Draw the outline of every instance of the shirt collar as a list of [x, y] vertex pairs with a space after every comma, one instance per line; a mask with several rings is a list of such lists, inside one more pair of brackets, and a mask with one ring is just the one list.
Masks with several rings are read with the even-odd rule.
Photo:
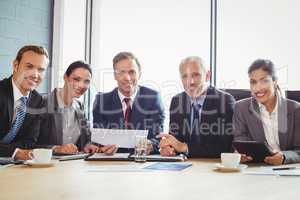
[[136, 96], [139, 89], [139, 86], [137, 86], [133, 94], [129, 97], [124, 96], [119, 89], [118, 87], [118, 95], [120, 99], [120, 100], [122, 104], [125, 98], [130, 98], [131, 99], [130, 104], [132, 105], [133, 102]]
[[[270, 114], [273, 114], [278, 112], [278, 104], [282, 103], [281, 102], [281, 97], [280, 99], [278, 94], [276, 94], [276, 102], [275, 106], [273, 110]], [[258, 104], [260, 111], [265, 113], [269, 113], [266, 108], [265, 105], [264, 105], [259, 102], [258, 103]]]
[[195, 104], [196, 102], [196, 104], [201, 106], [202, 108], [206, 97], [207, 91], [206, 89], [205, 92], [199, 96], [194, 100], [190, 97], [189, 96], [191, 104], [191, 105]]
[[[24, 97], [24, 96], [19, 89], [15, 83], [12, 77], [11, 81], [12, 79], [13, 92], [14, 98], [14, 102], [16, 102], [22, 97]], [[26, 97], [28, 98], [30, 93], [28, 93], [25, 97]]]

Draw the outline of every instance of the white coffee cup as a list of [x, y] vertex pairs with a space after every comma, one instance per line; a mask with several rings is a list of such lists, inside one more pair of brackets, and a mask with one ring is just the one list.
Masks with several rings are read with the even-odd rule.
[[36, 163], [50, 163], [52, 156], [52, 149], [34, 149], [31, 155], [32, 156], [32, 160]]
[[222, 166], [226, 167], [227, 168], [237, 168], [239, 165], [241, 159], [241, 155], [238, 153], [221, 153], [221, 161]]

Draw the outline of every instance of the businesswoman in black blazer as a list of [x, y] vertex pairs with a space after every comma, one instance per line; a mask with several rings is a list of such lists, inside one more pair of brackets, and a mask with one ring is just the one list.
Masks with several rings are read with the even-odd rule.
[[[258, 59], [252, 63], [248, 70], [248, 73], [250, 81], [250, 86], [252, 97], [236, 102], [233, 119], [234, 135], [234, 140], [267, 142], [274, 154], [265, 158], [263, 162], [273, 165], [277, 165], [300, 162], [300, 104], [294, 101], [284, 98], [282, 95], [277, 82], [277, 78], [274, 66], [270, 60]], [[246, 155], [242, 155], [242, 162], [252, 161], [252, 158]]]

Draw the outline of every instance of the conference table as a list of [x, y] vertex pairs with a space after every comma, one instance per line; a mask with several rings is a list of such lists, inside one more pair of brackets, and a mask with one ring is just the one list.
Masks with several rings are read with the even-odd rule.
[[[19, 165], [10, 166], [0, 170], [0, 200], [39, 200], [101, 200], [114, 199], [127, 200], [150, 200], [157, 199], [175, 200], [192, 199], [199, 200], [203, 199], [212, 200], [252, 200], [256, 199], [271, 200], [284, 199], [291, 200], [300, 198], [300, 177], [292, 177], [272, 175], [251, 175], [240, 172], [230, 173], [215, 171], [215, 164], [221, 161], [218, 159], [192, 159], [185, 162], [193, 165], [181, 171], [148, 171], [128, 170], [151, 164], [149, 162], [142, 164], [131, 162], [92, 161], [76, 160], [60, 162], [51, 167], [41, 168]], [[245, 170], [260, 170], [262, 166], [251, 165]], [[116, 169], [111, 171], [108, 169]]]

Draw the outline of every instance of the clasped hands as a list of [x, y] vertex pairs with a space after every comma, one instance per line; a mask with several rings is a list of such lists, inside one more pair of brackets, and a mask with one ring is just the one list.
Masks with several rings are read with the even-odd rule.
[[176, 154], [176, 152], [183, 153], [189, 152], [188, 151], [188, 147], [186, 143], [181, 142], [174, 137], [173, 135], [162, 133], [160, 133], [160, 134], [156, 136], [156, 138], [160, 138], [159, 149], [160, 155], [165, 156], [175, 156]]

